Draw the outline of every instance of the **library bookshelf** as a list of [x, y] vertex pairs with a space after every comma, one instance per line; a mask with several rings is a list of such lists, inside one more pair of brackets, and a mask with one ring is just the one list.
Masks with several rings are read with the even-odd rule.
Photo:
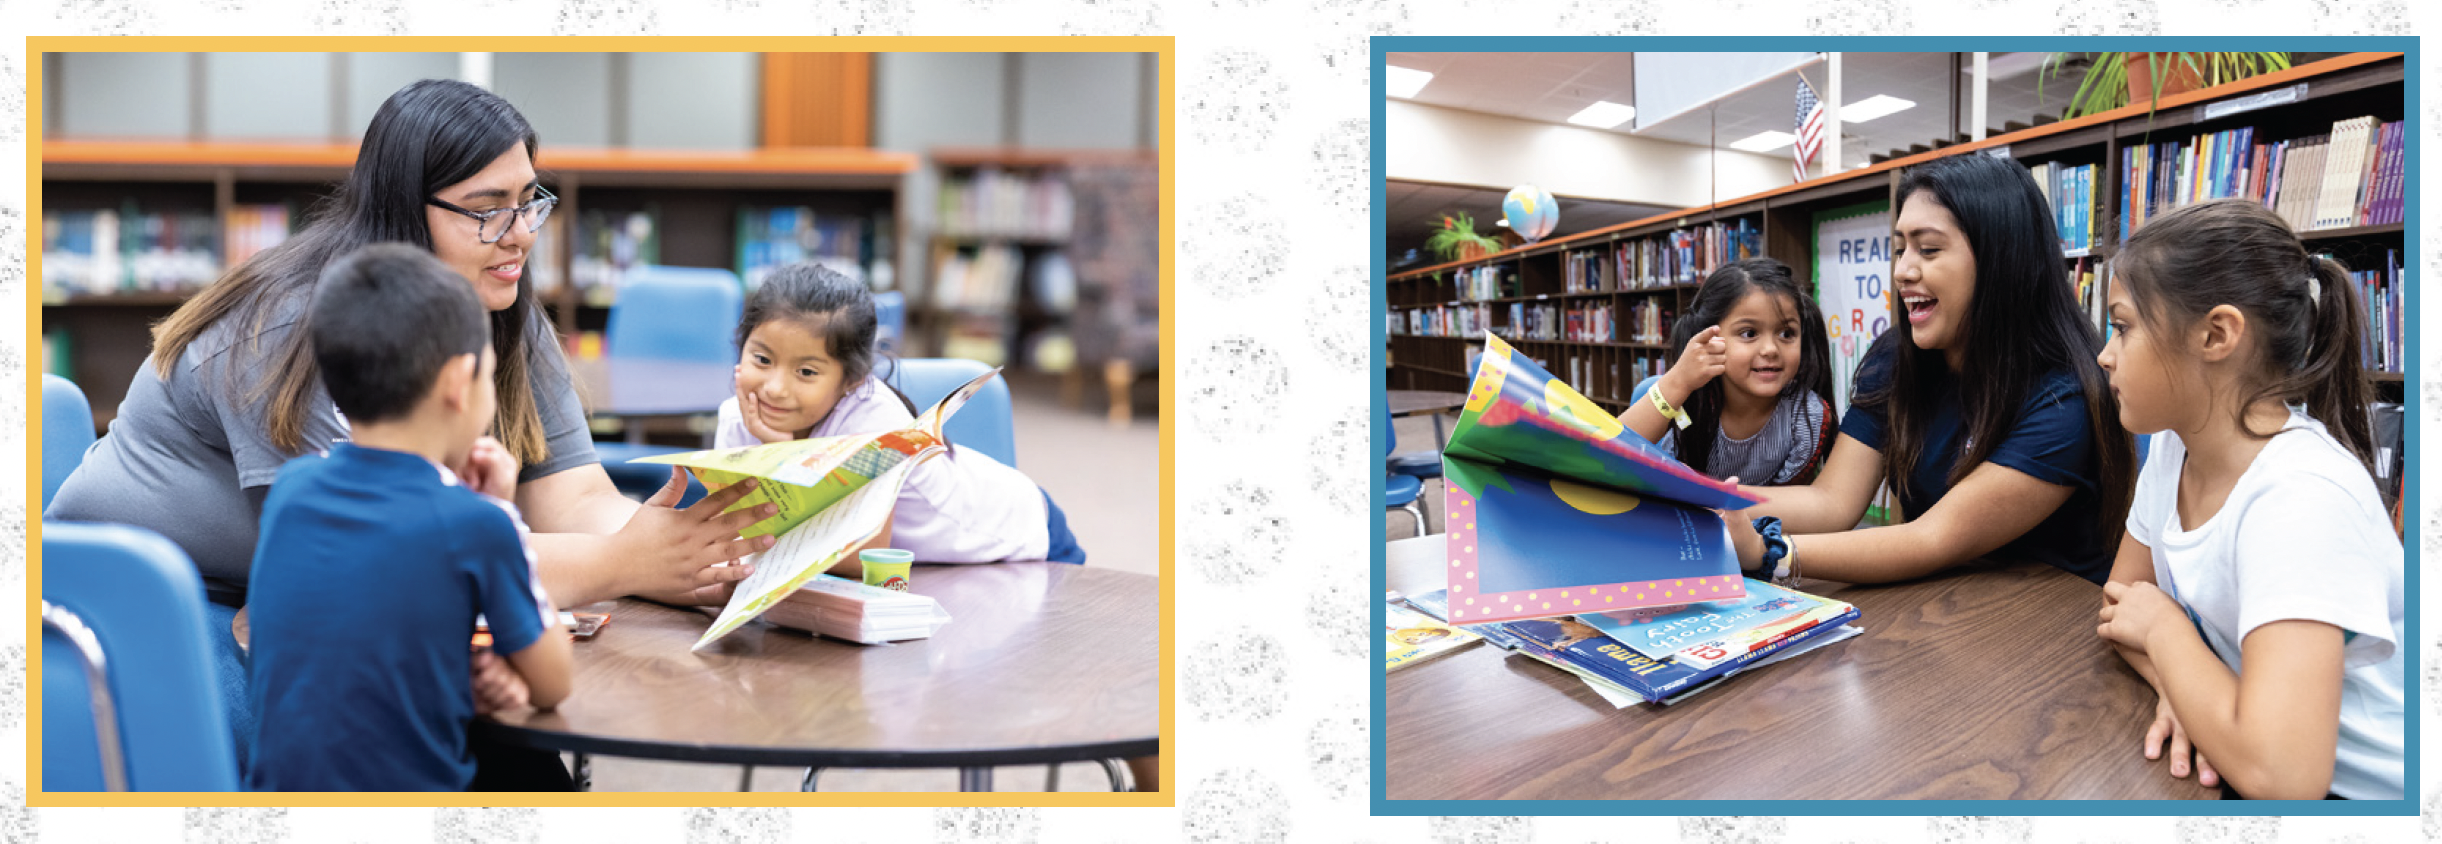
[[[1954, 145], [1772, 190], [1466, 260], [1393, 273], [1384, 280], [1389, 319], [1388, 376], [1391, 389], [1464, 391], [1469, 344], [1488, 329], [1613, 413], [1624, 411], [1638, 381], [1661, 372], [1677, 351], [1667, 346], [1671, 320], [1684, 311], [1706, 272], [1730, 260], [1757, 255], [1787, 263], [1802, 286], [1815, 286], [1815, 221], [1819, 214], [1878, 200], [1893, 208], [1903, 169], [1946, 155], [2004, 155], [2036, 169], [2063, 222], [2074, 224], [2079, 238], [2062, 246], [2072, 282], [2097, 323], [2110, 280], [2109, 263], [2136, 200], [2136, 220], [2188, 202], [2263, 188], [2265, 181], [2241, 182], [2255, 156], [2342, 138], [2336, 124], [2359, 117], [2405, 126], [2405, 63], [2400, 53], [2352, 53], [2231, 84], [2166, 97], [2150, 112], [2144, 104]], [[2388, 353], [2367, 375], [2387, 401], [2400, 401], [2402, 385], [2401, 299], [2409, 263], [2401, 218], [2404, 199], [2393, 177], [2389, 222], [2370, 222], [2365, 200], [2341, 223], [2300, 225], [2306, 245], [2369, 277], [2361, 291], [2391, 307], [2369, 317], [2389, 321]], [[2376, 130], [2357, 140], [2368, 157], [2360, 199], [2373, 197], [2381, 134]], [[2201, 167], [2189, 183], [2157, 181], [2179, 162]]]

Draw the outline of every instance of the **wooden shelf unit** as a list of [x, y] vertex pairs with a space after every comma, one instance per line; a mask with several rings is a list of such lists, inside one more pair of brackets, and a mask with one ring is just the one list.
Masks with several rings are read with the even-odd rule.
[[[795, 148], [718, 152], [545, 147], [539, 153], [538, 178], [561, 198], [543, 259], [558, 269], [559, 287], [540, 296], [563, 336], [603, 329], [607, 311], [582, 302], [570, 270], [580, 216], [589, 209], [623, 213], [651, 205], [660, 211], [662, 264], [735, 268], [738, 209], [745, 206], [805, 206], [867, 216], [897, 215], [903, 180], [919, 163], [913, 154], [857, 148]], [[241, 203], [288, 203], [292, 230], [302, 226], [305, 210], [333, 190], [355, 161], [354, 144], [146, 142], [54, 139], [41, 142], [43, 208], [49, 210], [116, 208], [130, 201], [144, 208], [207, 212], [221, 222]], [[99, 422], [106, 424], [150, 346], [149, 327], [183, 302], [193, 289], [62, 295], [44, 289], [43, 330], [67, 330], [75, 379], [91, 398]], [[872, 258], [895, 259], [896, 244], [881, 240], [868, 253]]]

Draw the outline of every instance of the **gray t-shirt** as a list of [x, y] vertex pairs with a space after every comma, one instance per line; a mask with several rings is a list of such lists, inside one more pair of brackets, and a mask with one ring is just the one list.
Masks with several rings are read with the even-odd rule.
[[[206, 330], [186, 347], [170, 378], [160, 379], [150, 358], [136, 374], [107, 433], [94, 444], [55, 495], [43, 518], [132, 524], [159, 532], [182, 548], [198, 567], [211, 600], [229, 606], [243, 605], [265, 495], [283, 463], [303, 453], [315, 453], [346, 437], [346, 425], [318, 382], [312, 390], [301, 452], [285, 452], [271, 445], [266, 399], [246, 396], [290, 332], [300, 330], [312, 288], [303, 286], [276, 303], [261, 335], [247, 340], [251, 316], [233, 313]], [[550, 456], [521, 470], [520, 483], [598, 461], [570, 375], [555, 346], [537, 347], [531, 380]], [[529, 320], [529, 344], [556, 344], [553, 332], [542, 319]], [[233, 388], [224, 376], [233, 366], [242, 374]]]
[[[1815, 393], [1800, 391], [1782, 396], [1765, 426], [1746, 439], [1734, 439], [1717, 427], [1715, 443], [1709, 456], [1707, 474], [1718, 479], [1737, 477], [1746, 485], [1784, 485], [1795, 480], [1825, 447], [1824, 432], [1832, 408]], [[1658, 447], [1675, 457], [1678, 453], [1676, 426], [1667, 426]]]

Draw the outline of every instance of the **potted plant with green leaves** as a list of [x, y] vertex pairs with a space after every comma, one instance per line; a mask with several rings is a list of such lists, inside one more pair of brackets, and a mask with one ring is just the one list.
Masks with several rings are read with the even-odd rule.
[[2104, 52], [2100, 53], [2055, 53], [2046, 60], [2042, 82], [2047, 82], [2065, 72], [2075, 57], [2088, 56], [2092, 63], [2062, 115], [2063, 120], [2105, 112], [2140, 101], [2155, 104], [2164, 96], [2219, 85], [2291, 67], [2289, 52]]
[[1442, 226], [1434, 230], [1426, 242], [1426, 247], [1444, 261], [1472, 260], [1500, 251], [1504, 246], [1498, 239], [1476, 232], [1471, 215], [1462, 212], [1444, 216]]

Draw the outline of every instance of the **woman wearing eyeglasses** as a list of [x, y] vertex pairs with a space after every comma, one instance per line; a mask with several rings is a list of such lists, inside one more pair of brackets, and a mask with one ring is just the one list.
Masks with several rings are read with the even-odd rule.
[[[225, 273], [154, 329], [152, 357], [134, 379], [107, 435], [98, 440], [55, 496], [44, 518], [133, 524], [158, 531], [179, 545], [198, 566], [213, 606], [211, 619], [241, 752], [247, 737], [243, 658], [229, 631], [244, 602], [263, 501], [281, 464], [346, 438], [347, 424], [325, 393], [302, 323], [319, 274], [334, 259], [374, 242], [405, 242], [428, 249], [471, 284], [491, 315], [498, 401], [491, 436], [518, 467], [516, 502], [530, 527], [540, 580], [558, 606], [575, 606], [628, 594], [678, 601], [748, 573], [744, 566], [715, 567], [769, 544], [736, 536], [760, 513], [720, 514], [745, 485], [714, 493], [686, 510], [673, 509], [674, 489], [642, 507], [620, 495], [598, 463], [567, 366], [525, 274], [530, 246], [556, 201], [536, 180], [536, 133], [508, 102], [472, 84], [426, 79], [403, 88], [382, 104], [365, 132], [356, 164], [302, 232]], [[515, 693], [479, 682], [477, 689], [503, 695], [483, 702], [485, 709], [516, 705]]]

